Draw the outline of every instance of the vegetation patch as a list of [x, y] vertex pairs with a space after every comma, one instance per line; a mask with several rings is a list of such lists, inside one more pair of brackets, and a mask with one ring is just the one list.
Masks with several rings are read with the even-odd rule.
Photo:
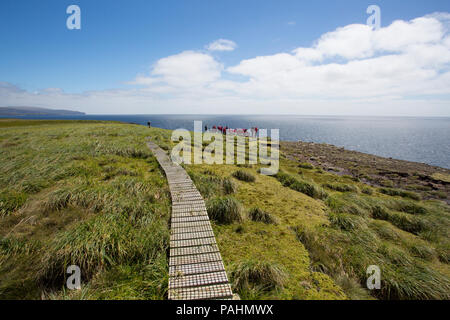
[[328, 183], [321, 185], [325, 188], [327, 188], [331, 190], [342, 192], [358, 192], [358, 188], [354, 185], [344, 184], [333, 184]]
[[26, 193], [22, 192], [4, 190], [4, 191], [0, 192], [0, 217], [3, 217], [13, 212], [21, 207], [26, 202], [27, 198], [27, 197]]
[[226, 197], [218, 197], [207, 201], [207, 210], [210, 218], [219, 223], [224, 224], [230, 224], [236, 222], [240, 222], [243, 220], [242, 211], [242, 206], [239, 201], [232, 197], [228, 196]]
[[239, 180], [247, 182], [254, 182], [256, 179], [254, 175], [246, 171], [242, 170], [238, 170], [233, 173], [233, 177], [234, 177]]
[[277, 219], [269, 213], [264, 211], [257, 207], [255, 207], [250, 209], [248, 215], [250, 219], [251, 220], [257, 222], [262, 222], [268, 224], [277, 224]]
[[224, 194], [227, 195], [235, 193], [237, 191], [237, 187], [234, 182], [230, 179], [228, 178], [224, 178], [222, 181], [222, 185]]
[[[169, 235], [168, 224], [170, 203], [167, 183], [155, 159], [149, 151], [145, 143], [148, 136], [169, 136], [164, 130], [134, 125], [107, 122], [59, 121], [9, 121], [1, 122], [0, 140], [15, 140], [21, 147], [9, 148], [7, 153], [0, 151], [0, 199], [2, 216], [0, 220], [0, 299], [39, 299], [43, 297], [59, 299], [71, 298], [118, 299], [141, 298], [164, 299], [167, 285], [155, 279], [167, 279], [168, 273], [166, 259]], [[71, 264], [79, 265], [82, 271], [83, 289], [77, 293], [64, 291], [66, 267]], [[148, 273], [148, 266], [156, 264], [165, 268], [154, 268]]]
[[432, 173], [432, 178], [436, 179], [437, 180], [442, 181], [446, 183], [450, 183], [450, 174], [440, 173], [434, 173], [433, 175]]
[[284, 185], [282, 186], [288, 187], [294, 190], [305, 194], [313, 198], [318, 199], [325, 199], [328, 195], [324, 190], [315, 184], [311, 182], [306, 181], [297, 179], [289, 174], [280, 171], [274, 176]]
[[351, 230], [367, 228], [367, 225], [365, 219], [359, 216], [352, 215], [350, 214], [340, 213], [342, 214], [330, 214], [329, 218], [332, 226], [333, 226], [345, 231], [351, 231]]
[[304, 163], [300, 163], [298, 166], [299, 168], [306, 169], [314, 169], [314, 166], [312, 164], [305, 162]]
[[401, 189], [385, 188], [380, 188], [379, 191], [384, 194], [392, 196], [398, 196], [415, 200], [421, 200], [421, 198], [419, 194], [409, 191], [399, 190]]
[[269, 291], [278, 288], [282, 288], [287, 278], [287, 273], [278, 265], [273, 263], [262, 261], [247, 260], [236, 265], [231, 268], [230, 275], [234, 290], [244, 297], [248, 295], [248, 292], [255, 291]]

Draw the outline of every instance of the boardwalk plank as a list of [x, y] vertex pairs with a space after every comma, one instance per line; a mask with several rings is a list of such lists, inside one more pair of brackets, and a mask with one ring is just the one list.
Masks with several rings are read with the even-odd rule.
[[171, 194], [172, 204], [169, 268], [169, 299], [185, 300], [198, 299], [232, 299], [232, 293], [211, 225], [203, 198], [186, 172], [181, 166], [172, 163], [167, 153], [160, 148], [153, 142], [149, 141], [148, 146], [156, 157], [159, 163], [165, 172]]
[[192, 275], [187, 275], [169, 278], [169, 289], [195, 287], [208, 285], [219, 284], [224, 284], [228, 283], [227, 273], [223, 271], [208, 273]]
[[195, 246], [205, 244], [211, 244], [216, 243], [216, 241], [214, 237], [209, 237], [211, 238], [202, 238], [196, 239], [182, 240], [178, 241], [170, 240], [170, 247], [173, 248], [180, 247]]
[[212, 272], [225, 271], [225, 269], [222, 261], [218, 261], [214, 262], [200, 263], [196, 264], [184, 265], [169, 266], [169, 277], [177, 277], [185, 275], [201, 274], [208, 273]]
[[232, 298], [232, 292], [229, 284], [219, 284], [221, 285], [206, 286], [190, 288], [180, 288], [169, 290], [169, 299], [176, 300], [198, 300], [209, 299], [228, 298]]

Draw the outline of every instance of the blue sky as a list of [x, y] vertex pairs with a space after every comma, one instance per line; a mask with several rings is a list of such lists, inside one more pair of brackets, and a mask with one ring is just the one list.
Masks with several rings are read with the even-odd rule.
[[[291, 52], [300, 47], [310, 48], [323, 35], [339, 28], [354, 24], [365, 24], [367, 17], [366, 9], [371, 3], [380, 6], [382, 15], [382, 27], [386, 27], [396, 20], [408, 21], [436, 12], [450, 12], [450, 1], [445, 0], [413, 1], [301, 1], [243, 0], [136, 1], [81, 1], [43, 0], [39, 1], [1, 0], [0, 8], [0, 81], [14, 87], [16, 91], [39, 92], [51, 87], [60, 89], [72, 99], [77, 95], [85, 95], [89, 92], [124, 90], [128, 98], [130, 91], [142, 89], [142, 83], [133, 82], [138, 75], [151, 77], [153, 68], [159, 60], [186, 52], [208, 55], [221, 66], [220, 80], [248, 81], [253, 78], [259, 80], [256, 75], [239, 68], [232, 72], [227, 69], [238, 66], [245, 60]], [[67, 30], [66, 25], [66, 9], [71, 3], [81, 7], [81, 30]], [[218, 39], [228, 39], [237, 44], [233, 51], [208, 51], [205, 46]], [[142, 108], [142, 96], [140, 96], [140, 105], [131, 111], [138, 113], [151, 113], [160, 111]], [[307, 91], [308, 99], [331, 99], [335, 96], [320, 97], [316, 92]], [[432, 94], [432, 99], [449, 99], [446, 90]], [[167, 90], [159, 99], [167, 100], [173, 98], [173, 91]], [[447, 70], [448, 62], [444, 61], [436, 72], [441, 73]], [[58, 105], [48, 102], [49, 106], [71, 105], [58, 97]], [[231, 96], [226, 101], [249, 99], [249, 97]], [[251, 101], [264, 99], [256, 91]], [[109, 111], [100, 107], [91, 111], [98, 113]], [[171, 105], [174, 112], [178, 112], [175, 99]], [[294, 112], [291, 100], [286, 112]], [[445, 115], [447, 111], [441, 107], [437, 113]], [[335, 62], [340, 61], [339, 57], [333, 57]], [[280, 104], [283, 97], [277, 97]], [[151, 101], [155, 105], [154, 94]]]

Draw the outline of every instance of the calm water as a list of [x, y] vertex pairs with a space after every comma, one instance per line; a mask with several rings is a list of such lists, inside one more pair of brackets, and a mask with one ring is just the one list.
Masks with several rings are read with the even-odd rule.
[[326, 143], [354, 150], [381, 156], [426, 163], [433, 165], [450, 168], [450, 118], [375, 117], [319, 116], [284, 116], [262, 115], [241, 115], [237, 116], [223, 115], [84, 115], [86, 116], [54, 117], [38, 117], [42, 119], [73, 119], [112, 120], [143, 124], [150, 120], [153, 126], [169, 129], [183, 128], [193, 130], [193, 120], [200, 120], [209, 127], [216, 125], [222, 125], [234, 128], [249, 128], [254, 127], [270, 129], [280, 129], [280, 139], [290, 141], [300, 140], [310, 142]]

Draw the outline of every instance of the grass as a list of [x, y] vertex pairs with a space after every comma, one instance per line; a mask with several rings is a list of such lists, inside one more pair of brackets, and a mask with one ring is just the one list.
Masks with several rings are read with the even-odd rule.
[[256, 180], [255, 176], [248, 172], [243, 170], [238, 170], [233, 173], [233, 177], [234, 177], [239, 180], [247, 182], [253, 182]]
[[4, 216], [8, 215], [18, 209], [25, 203], [27, 198], [27, 194], [23, 192], [19, 192], [12, 190], [3, 190], [0, 194], [0, 217], [4, 217]]
[[379, 191], [384, 194], [386, 194], [392, 196], [398, 196], [415, 200], [421, 200], [421, 198], [419, 194], [409, 191], [399, 190], [401, 189], [385, 188], [380, 188]]
[[439, 173], [434, 173], [432, 176], [434, 179], [442, 181], [448, 183], [450, 183], [450, 176], [449, 174]]
[[[0, 144], [5, 145], [0, 151], [0, 299], [38, 299], [42, 296], [59, 299], [71, 298], [114, 299], [132, 298], [149, 299], [165, 299], [167, 284], [156, 279], [167, 279], [167, 252], [169, 235], [168, 224], [170, 205], [168, 187], [156, 161], [147, 148], [145, 142], [147, 136], [166, 137], [167, 133], [163, 130], [146, 128], [142, 126], [106, 122], [2, 120], [0, 124]], [[71, 263], [81, 267], [83, 292], [64, 291], [66, 269]], [[157, 267], [149, 269], [149, 264]]]
[[250, 219], [251, 220], [257, 222], [262, 222], [268, 224], [277, 224], [277, 219], [271, 215], [271, 214], [260, 209], [261, 208], [254, 207], [249, 210], [248, 215]]
[[300, 168], [305, 169], [314, 169], [314, 166], [312, 164], [308, 163], [304, 162], [306, 163], [301, 163], [297, 166]]
[[342, 192], [358, 192], [358, 188], [356, 186], [347, 184], [333, 184], [327, 183], [322, 185], [324, 188], [328, 188], [328, 189], [337, 191]]
[[222, 181], [223, 192], [227, 195], [235, 193], [237, 191], [237, 187], [236, 186], [232, 180], [228, 178], [224, 178]]
[[313, 198], [318, 199], [324, 199], [329, 195], [325, 191], [314, 183], [299, 179], [296, 178], [286, 173], [279, 171], [275, 176], [284, 186], [305, 194]]
[[236, 265], [231, 268], [230, 275], [234, 291], [238, 293], [242, 299], [250, 299], [255, 296], [255, 292], [268, 291], [282, 288], [285, 283], [288, 276], [286, 272], [280, 266], [273, 263], [261, 261], [247, 260]]
[[[165, 178], [145, 144], [147, 135], [168, 151], [175, 145], [170, 140], [170, 131], [116, 123], [52, 122], [11, 124], [0, 129], [0, 202], [2, 215], [0, 219], [0, 298], [97, 299], [165, 299], [167, 290], [167, 255], [169, 231], [170, 196]], [[259, 175], [261, 164], [225, 165], [183, 165], [206, 201], [219, 248], [234, 288], [245, 299], [449, 299], [450, 260], [450, 208], [444, 201], [419, 199], [398, 188], [384, 193], [353, 178], [322, 171], [302, 169], [299, 174], [299, 162], [284, 156], [281, 149], [280, 171], [275, 177]], [[82, 265], [82, 291], [64, 291], [64, 269], [69, 262]], [[370, 291], [365, 287], [367, 266], [375, 264], [381, 268], [382, 289]], [[231, 178], [237, 170], [253, 176], [256, 183]]]
[[232, 197], [226, 196], [228, 197], [220, 197], [212, 199], [207, 202], [207, 209], [210, 219], [222, 224], [230, 224], [234, 222], [241, 222], [243, 219], [242, 212], [242, 208], [241, 204], [237, 200]]
[[[277, 219], [278, 224], [267, 224], [252, 218], [228, 224], [212, 224], [227, 270], [232, 271], [238, 265], [251, 261], [263, 261], [278, 264], [289, 276], [282, 287], [267, 291], [255, 289], [251, 284], [241, 291], [244, 298], [270, 299], [447, 299], [450, 271], [448, 265], [449, 248], [448, 244], [449, 208], [446, 204], [436, 201], [426, 201], [382, 193], [350, 176], [339, 176], [332, 173], [303, 170], [299, 173], [298, 162], [281, 157], [281, 169], [275, 178], [257, 175], [258, 183], [250, 184], [240, 180], [235, 181], [238, 188], [233, 195], [249, 213], [255, 207]], [[372, 264], [379, 265], [382, 271], [382, 291], [369, 291], [366, 287], [366, 268]], [[208, 168], [218, 180], [235, 172], [236, 165], [209, 165]], [[206, 176], [203, 172], [206, 166], [189, 165], [188, 169], [197, 175]], [[224, 196], [218, 182], [209, 198]], [[246, 171], [253, 174], [258, 173], [259, 165], [246, 166]], [[205, 178], [201, 178], [196, 186], [202, 189]], [[328, 190], [324, 192], [320, 186], [325, 186]], [[419, 287], [412, 285], [418, 283]]]

